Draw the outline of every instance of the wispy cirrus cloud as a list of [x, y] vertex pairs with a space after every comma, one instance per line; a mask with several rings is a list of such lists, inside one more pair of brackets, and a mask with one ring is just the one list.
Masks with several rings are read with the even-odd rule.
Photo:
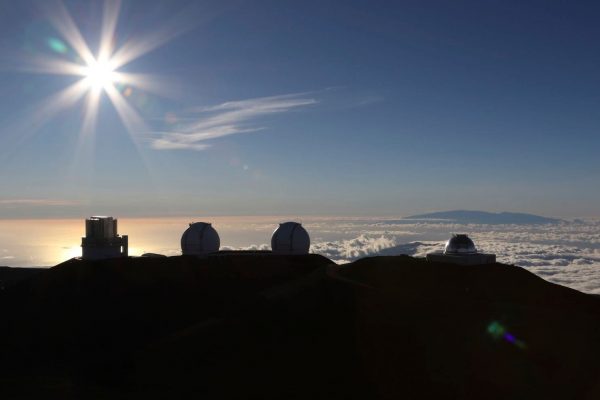
[[58, 199], [35, 199], [22, 198], [18, 199], [0, 199], [0, 205], [3, 206], [68, 206], [77, 205], [78, 203], [74, 201]]
[[283, 95], [256, 98], [222, 103], [214, 106], [191, 109], [184, 113], [183, 118], [172, 116], [173, 129], [158, 132], [160, 137], [152, 140], [152, 148], [159, 150], [204, 150], [210, 146], [209, 140], [240, 133], [252, 132], [264, 129], [264, 127], [256, 124], [259, 118], [274, 114], [280, 114], [317, 103], [316, 99], [308, 97], [305, 93], [296, 93]]

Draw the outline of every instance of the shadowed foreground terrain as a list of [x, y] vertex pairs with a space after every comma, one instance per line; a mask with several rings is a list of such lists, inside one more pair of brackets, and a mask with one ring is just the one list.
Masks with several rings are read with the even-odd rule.
[[600, 399], [600, 299], [547, 282], [523, 269], [499, 264], [473, 267], [431, 263], [405, 256], [367, 258], [340, 267], [317, 255], [291, 257], [231, 252], [208, 257], [135, 258], [94, 262], [73, 260], [21, 279], [0, 292], [1, 328], [0, 397], [5, 398], [180, 398], [191, 393], [208, 398], [290, 398], [367, 399], [371, 398], [550, 399]]

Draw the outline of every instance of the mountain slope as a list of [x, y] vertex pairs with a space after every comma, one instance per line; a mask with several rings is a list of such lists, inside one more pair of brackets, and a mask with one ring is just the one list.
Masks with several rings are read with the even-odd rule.
[[30, 397], [117, 398], [181, 398], [190, 394], [211, 398], [275, 398], [382, 399], [409, 398], [502, 399], [506, 398], [593, 399], [600, 395], [600, 341], [600, 299], [548, 282], [521, 268], [503, 265], [465, 266], [432, 263], [406, 256], [366, 258], [340, 266], [316, 255], [291, 257], [231, 253], [203, 258], [130, 259], [90, 262], [74, 260], [45, 271], [6, 290], [0, 297], [1, 326], [0, 340], [9, 344], [0, 355], [0, 392], [8, 398]]

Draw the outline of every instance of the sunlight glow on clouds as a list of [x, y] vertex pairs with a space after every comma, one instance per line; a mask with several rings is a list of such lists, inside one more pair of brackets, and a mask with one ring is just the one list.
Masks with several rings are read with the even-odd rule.
[[152, 140], [152, 148], [159, 150], [173, 150], [177, 149], [198, 150], [204, 150], [210, 146], [206, 141], [230, 135], [257, 131], [265, 128], [249, 123], [259, 118], [274, 114], [289, 112], [293, 110], [315, 104], [317, 100], [305, 97], [301, 94], [281, 95], [226, 102], [212, 107], [205, 107], [193, 109], [184, 114], [183, 122], [177, 122], [178, 118], [172, 115], [170, 117], [173, 126], [168, 131], [158, 132], [162, 137]]

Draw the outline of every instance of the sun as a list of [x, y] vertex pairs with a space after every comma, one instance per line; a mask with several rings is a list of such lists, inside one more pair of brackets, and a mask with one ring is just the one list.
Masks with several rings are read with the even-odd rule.
[[106, 61], [91, 60], [83, 71], [84, 78], [90, 89], [97, 91], [102, 89], [106, 90], [116, 82], [116, 76], [115, 69], [110, 60]]
[[157, 35], [150, 37], [131, 38], [120, 46], [116, 46], [117, 42], [116, 29], [121, 5], [121, 1], [105, 0], [103, 5], [102, 20], [99, 36], [97, 54], [93, 53], [62, 1], [52, 2], [53, 7], [42, 7], [43, 11], [58, 35], [47, 38], [46, 43], [52, 53], [31, 59], [36, 72], [73, 76], [77, 78], [74, 82], [43, 100], [39, 107], [39, 113], [35, 118], [41, 123], [47, 121], [61, 111], [76, 104], [79, 100], [84, 99], [80, 132], [81, 141], [95, 133], [99, 109], [104, 94], [112, 104], [131, 137], [136, 133], [148, 130], [143, 119], [127, 98], [137, 95], [143, 91], [151, 91], [160, 94], [162, 86], [153, 81], [157, 78], [150, 75], [120, 71], [123, 67], [169, 40], [171, 33], [167, 30]]
[[143, 36], [133, 36], [118, 46], [117, 29], [121, 5], [121, 0], [104, 0], [100, 28], [98, 33], [97, 52], [93, 52], [68, 10], [61, 0], [40, 2], [41, 10], [55, 31], [52, 37], [44, 38], [50, 52], [28, 57], [26, 71], [46, 74], [71, 76], [75, 78], [72, 83], [42, 100], [36, 109], [31, 121], [39, 127], [61, 112], [82, 101], [79, 141], [81, 145], [95, 134], [100, 106], [104, 101], [111, 104], [137, 147], [141, 142], [136, 134], [151, 131], [138, 111], [145, 103], [136, 101], [145, 97], [145, 92], [160, 95], [172, 93], [170, 85], [162, 84], [160, 78], [154, 75], [132, 72], [130, 63], [163, 45], [195, 24], [179, 17], [167, 21], [164, 25]]

